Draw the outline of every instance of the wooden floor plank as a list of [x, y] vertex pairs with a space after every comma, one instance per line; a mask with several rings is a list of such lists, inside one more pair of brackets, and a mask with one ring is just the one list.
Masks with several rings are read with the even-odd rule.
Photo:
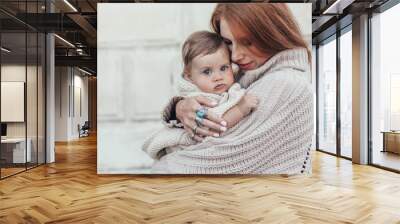
[[91, 136], [77, 141], [56, 144], [56, 163], [42, 166], [0, 181], [0, 223], [400, 223], [400, 175], [373, 167], [353, 164], [349, 161], [318, 152], [313, 152], [313, 173], [310, 177], [256, 176], [160, 176], [155, 177], [140, 175], [96, 175], [96, 136]]

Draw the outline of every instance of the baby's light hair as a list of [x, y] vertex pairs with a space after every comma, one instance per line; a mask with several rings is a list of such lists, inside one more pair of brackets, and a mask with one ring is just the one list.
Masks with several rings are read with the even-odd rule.
[[215, 33], [207, 31], [198, 31], [191, 34], [186, 40], [183, 45], [182, 50], [182, 57], [184, 64], [184, 74], [187, 74], [190, 69], [191, 63], [194, 58], [200, 55], [208, 55], [214, 53], [221, 48], [225, 48], [229, 52], [228, 47], [221, 36]]

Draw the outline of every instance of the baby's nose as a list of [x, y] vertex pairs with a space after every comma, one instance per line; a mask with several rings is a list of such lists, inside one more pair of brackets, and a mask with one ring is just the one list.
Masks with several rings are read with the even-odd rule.
[[214, 76], [214, 80], [219, 80], [223, 78], [223, 75], [221, 71], [220, 72], [216, 72]]

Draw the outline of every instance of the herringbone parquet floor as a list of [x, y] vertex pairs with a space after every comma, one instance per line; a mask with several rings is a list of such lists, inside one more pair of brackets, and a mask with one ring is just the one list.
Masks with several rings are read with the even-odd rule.
[[211, 223], [361, 223], [400, 223], [400, 175], [372, 167], [355, 165], [348, 161], [318, 152], [314, 153], [313, 172], [312, 177], [252, 176], [170, 176], [96, 175], [96, 141], [95, 137], [91, 137], [66, 144], [56, 144], [56, 163], [40, 167], [4, 180], [0, 181], [0, 223]]

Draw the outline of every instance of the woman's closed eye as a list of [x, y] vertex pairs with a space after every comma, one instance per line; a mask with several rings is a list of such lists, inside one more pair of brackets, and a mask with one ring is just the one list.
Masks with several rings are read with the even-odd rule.
[[228, 45], [231, 45], [232, 43], [233, 42], [228, 39], [224, 38], [224, 42]]
[[232, 50], [232, 41], [228, 40], [230, 39], [225, 39], [224, 37], [224, 41], [227, 46], [228, 46], [229, 50]]

